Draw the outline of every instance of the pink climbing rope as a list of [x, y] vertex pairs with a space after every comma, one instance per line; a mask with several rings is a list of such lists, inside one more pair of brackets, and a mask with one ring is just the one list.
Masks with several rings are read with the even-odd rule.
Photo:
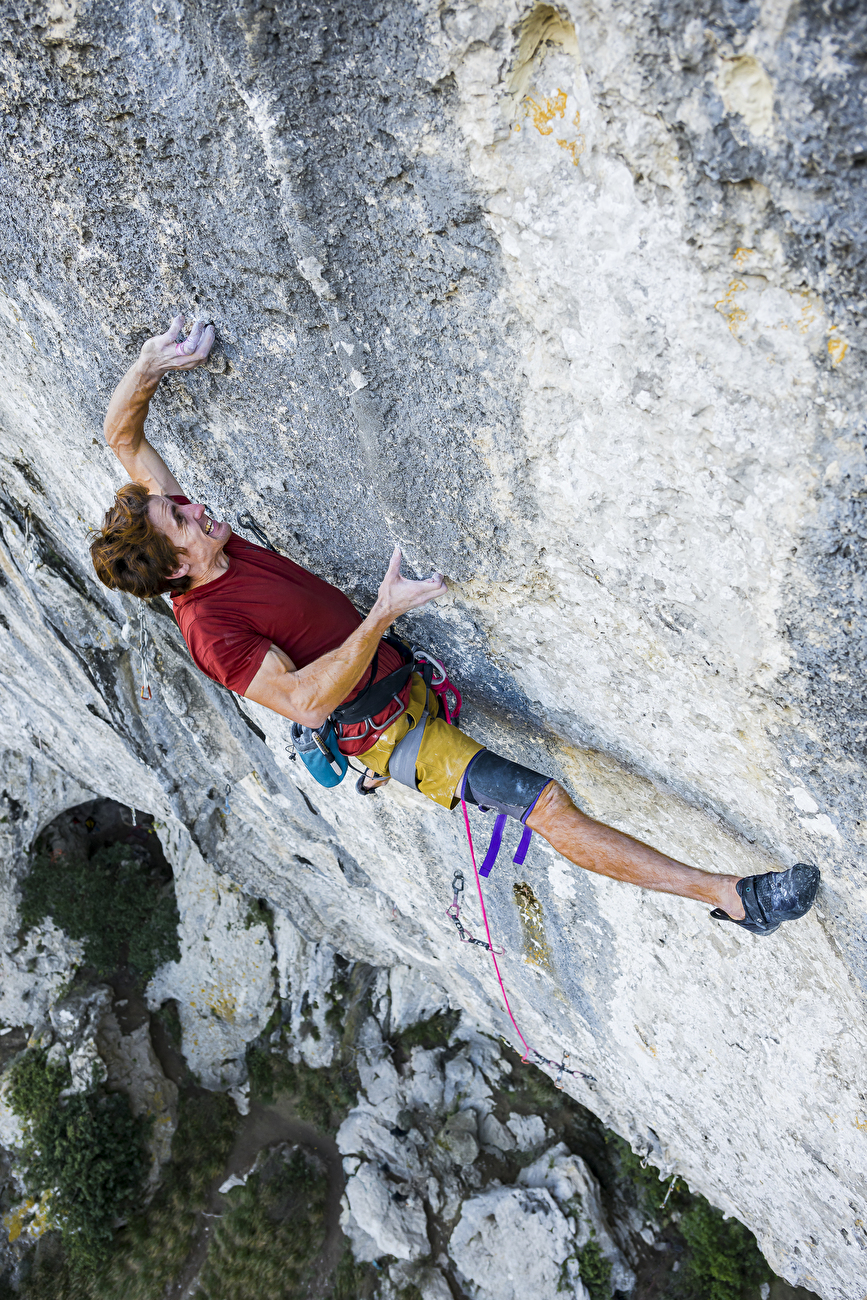
[[593, 1076], [581, 1070], [568, 1069], [566, 1065], [567, 1052], [560, 1063], [545, 1057], [535, 1049], [530, 1047], [523, 1035], [516, 1021], [510, 1005], [500, 970], [490, 930], [482, 891], [480, 873], [477, 865], [466, 803], [463, 794], [466, 773], [460, 786], [461, 796], [461, 805], [465, 823], [471, 859], [473, 866], [487, 941], [507, 1012], [514, 1028], [525, 1050], [521, 1060], [525, 1065], [532, 1057], [537, 1064], [549, 1066], [557, 1072], [554, 1081], [556, 1086], [562, 1090], [564, 1075], [582, 1079], [592, 1087], [597, 1082]]
[[482, 914], [489, 948], [508, 1014], [519, 1038], [525, 1049], [525, 1054], [521, 1060], [526, 1063], [532, 1050], [529, 1046], [521, 1033], [511, 1009], [495, 953], [484, 902], [480, 878], [475, 856], [466, 803], [462, 796], [461, 803], [466, 828], [471, 859], [473, 865]]

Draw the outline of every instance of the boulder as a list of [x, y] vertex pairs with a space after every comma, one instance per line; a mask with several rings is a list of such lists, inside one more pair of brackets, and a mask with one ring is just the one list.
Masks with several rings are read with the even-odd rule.
[[540, 1188], [499, 1187], [470, 1198], [464, 1202], [459, 1220], [450, 1238], [449, 1253], [463, 1277], [473, 1286], [474, 1300], [524, 1300], [531, 1295], [536, 1300], [559, 1300], [563, 1265], [574, 1247], [572, 1226], [548, 1191]]

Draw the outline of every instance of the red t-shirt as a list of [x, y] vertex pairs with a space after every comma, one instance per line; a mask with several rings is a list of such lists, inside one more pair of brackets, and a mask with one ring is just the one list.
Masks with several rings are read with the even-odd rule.
[[[284, 650], [297, 668], [302, 668], [342, 644], [363, 620], [347, 597], [335, 587], [285, 557], [234, 535], [224, 547], [230, 569], [213, 581], [172, 598], [175, 617], [197, 667], [214, 680], [243, 696], [257, 673], [272, 642]], [[397, 707], [393, 700], [372, 720], [369, 732], [363, 723], [345, 728], [339, 747], [348, 755], [363, 753], [380, 737], [375, 723], [387, 721]], [[400, 653], [383, 641], [378, 649], [377, 681], [403, 664]], [[346, 700], [352, 700], [369, 683], [369, 668]], [[402, 704], [407, 706], [411, 682], [399, 693]], [[190, 504], [185, 496], [171, 497], [178, 504]]]

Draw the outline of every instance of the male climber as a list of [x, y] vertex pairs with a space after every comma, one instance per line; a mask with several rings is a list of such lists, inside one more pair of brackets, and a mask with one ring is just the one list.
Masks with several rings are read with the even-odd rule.
[[439, 715], [437, 701], [416, 672], [391, 696], [388, 680], [405, 665], [403, 653], [382, 637], [396, 618], [441, 596], [447, 588], [440, 573], [419, 582], [401, 576], [401, 551], [395, 550], [371, 612], [363, 620], [342, 592], [284, 557], [234, 536], [229, 523], [211, 518], [203, 504], [192, 504], [143, 432], [150, 400], [167, 371], [194, 369], [206, 360], [214, 340], [214, 327], [197, 320], [184, 338], [184, 318], [178, 315], [164, 334], [149, 339], [113, 393], [104, 422], [105, 438], [132, 481], [121, 488], [90, 548], [95, 569], [103, 584], [146, 599], [169, 591], [177, 620], [196, 665], [213, 680], [303, 726], [318, 728], [337, 712], [340, 751], [362, 756], [368, 770], [362, 792], [389, 778], [389, 760], [411, 730], [422, 728], [409, 738], [418, 790], [446, 808], [456, 807], [459, 797], [523, 821], [572, 863], [614, 879], [711, 904], [713, 917], [734, 923], [755, 934], [766, 935], [810, 910], [821, 878], [817, 867], [800, 863], [787, 870], [743, 878], [706, 872], [679, 862], [581, 813], [558, 782], [492, 753]]

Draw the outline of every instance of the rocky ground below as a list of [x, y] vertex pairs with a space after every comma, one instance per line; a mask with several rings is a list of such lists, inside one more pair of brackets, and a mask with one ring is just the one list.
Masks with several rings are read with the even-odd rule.
[[[48, 1027], [1, 1037], [5, 1068], [0, 1085], [4, 1232], [0, 1294], [27, 1300], [128, 1300], [280, 1296], [327, 1300], [515, 1300], [527, 1293], [542, 1300], [656, 1300], [808, 1300], [769, 1272], [748, 1231], [641, 1162], [624, 1141], [503, 1044], [477, 1031], [470, 1018], [446, 1007], [418, 1020], [430, 992], [406, 973], [347, 963], [334, 955], [328, 986], [295, 987], [247, 1051], [248, 1080], [235, 1099], [200, 1088], [183, 1056], [179, 1021], [171, 1005], [149, 1014], [142, 996], [120, 998], [112, 985], [78, 986], [51, 1008]], [[68, 1062], [73, 1087], [124, 1090], [133, 1112], [148, 1113], [149, 1172], [112, 1226], [111, 1244], [83, 1271], [52, 1213], [50, 1196], [34, 1197], [25, 1172], [28, 1123], [15, 1113], [13, 1082], [18, 1064], [40, 1050], [56, 1062]], [[91, 1062], [90, 1082], [84, 1080], [81, 1062]]]

